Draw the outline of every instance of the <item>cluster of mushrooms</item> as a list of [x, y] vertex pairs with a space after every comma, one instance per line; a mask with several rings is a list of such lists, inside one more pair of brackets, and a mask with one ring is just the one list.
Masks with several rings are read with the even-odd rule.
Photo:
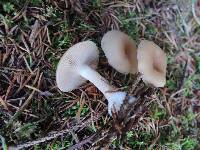
[[[126, 34], [120, 31], [115, 30], [111, 30], [104, 35], [101, 42], [101, 46], [107, 58], [110, 65], [119, 72], [124, 74], [141, 72], [140, 73], [144, 82], [150, 83], [156, 87], [163, 87], [166, 82], [166, 66], [167, 68], [166, 56], [164, 52], [161, 48], [152, 41], [144, 40], [141, 41], [137, 48], [135, 43], [133, 39]], [[120, 108], [126, 98], [130, 104], [136, 101], [136, 97], [130, 96], [125, 92], [121, 91], [116, 91], [114, 86], [110, 85], [108, 81], [99, 74], [95, 69], [97, 68], [99, 57], [99, 52], [97, 47], [95, 43], [91, 41], [84, 41], [76, 44], [69, 48], [64, 54], [61, 58], [58, 64], [56, 74], [56, 79], [57, 85], [60, 90], [64, 92], [68, 92], [78, 88], [81, 85], [88, 80], [94, 84], [104, 95], [108, 102], [108, 113], [112, 116], [112, 112], [116, 112], [120, 110]]]

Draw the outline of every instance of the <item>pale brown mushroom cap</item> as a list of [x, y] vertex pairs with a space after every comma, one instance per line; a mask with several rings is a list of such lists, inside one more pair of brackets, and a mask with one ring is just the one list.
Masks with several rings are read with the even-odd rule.
[[142, 79], [147, 82], [152, 84], [157, 87], [162, 87], [165, 85], [166, 81], [166, 73], [167, 61], [166, 56], [163, 50], [157, 45], [154, 42], [146, 40], [142, 40], [138, 46], [137, 54], [138, 64], [138, 69], [139, 71], [142, 75]]
[[79, 75], [79, 70], [83, 65], [87, 65], [94, 69], [96, 69], [98, 62], [99, 56], [99, 52], [97, 47], [95, 43], [91, 41], [83, 41], [85, 42], [80, 42], [74, 45], [67, 50], [61, 58], [58, 64], [56, 72], [56, 79], [57, 85], [60, 90], [64, 92], [67, 92], [77, 88], [81, 85], [87, 80], [85, 79]]
[[103, 50], [108, 60], [108, 63], [114, 68], [121, 73], [127, 74], [128, 73], [135, 73], [138, 71], [137, 64], [137, 60], [136, 45], [133, 39], [126, 34], [120, 31], [114, 30], [107, 32], [103, 37], [101, 43], [102, 50]]

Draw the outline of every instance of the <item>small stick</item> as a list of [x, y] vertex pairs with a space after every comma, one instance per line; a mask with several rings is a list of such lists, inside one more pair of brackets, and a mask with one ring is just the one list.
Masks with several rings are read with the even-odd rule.
[[92, 137], [87, 138], [82, 141], [81, 141], [78, 143], [69, 148], [68, 150], [73, 150], [78, 149], [82, 146], [88, 143], [92, 143], [92, 141], [91, 141], [94, 137], [94, 135], [90, 136]]
[[41, 138], [38, 139], [34, 141], [30, 141], [26, 143], [18, 145], [15, 147], [9, 147], [9, 150], [18, 150], [22, 149], [35, 145], [48, 141], [58, 137], [59, 136], [63, 135], [64, 134], [69, 132], [69, 130], [67, 129], [64, 130], [56, 132], [51, 132], [48, 136]]
[[8, 123], [7, 126], [8, 124], [8, 126], [12, 124], [12, 123], [21, 113], [22, 112], [25, 110], [26, 106], [30, 103], [35, 92], [35, 91], [34, 89], [28, 98], [24, 103], [14, 115]]

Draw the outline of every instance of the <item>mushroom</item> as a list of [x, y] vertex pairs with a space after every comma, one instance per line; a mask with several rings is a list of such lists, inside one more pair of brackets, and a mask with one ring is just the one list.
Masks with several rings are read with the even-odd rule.
[[167, 63], [166, 56], [163, 50], [157, 45], [154, 42], [146, 40], [142, 40], [138, 46], [137, 54], [138, 64], [138, 69], [142, 76], [143, 81], [147, 82], [154, 85], [156, 87], [162, 87], [165, 85], [166, 81], [166, 71]]
[[133, 73], [133, 74], [137, 72], [138, 71], [137, 64], [137, 58], [136, 45], [133, 39], [126, 34], [120, 31], [116, 30], [112, 30], [108, 32], [103, 36], [101, 43], [102, 50], [103, 50], [108, 60], [108, 63], [119, 72], [124, 74]]
[[[117, 111], [120, 110], [120, 107], [127, 94], [124, 92], [118, 91], [114, 91], [114, 87], [108, 84], [108, 81], [104, 78], [97, 72], [95, 70], [97, 67], [99, 55], [99, 52], [97, 46], [91, 41], [83, 41], [85, 42], [80, 42], [69, 48], [64, 54], [60, 60], [57, 67], [56, 74], [56, 79], [57, 85], [60, 90], [64, 92], [68, 92], [79, 87], [81, 85], [87, 80], [88, 80], [94, 84], [104, 95], [108, 101], [108, 111], [111, 116], [111, 112], [115, 110]], [[129, 98], [129, 102], [134, 102], [135, 98], [131, 96]]]

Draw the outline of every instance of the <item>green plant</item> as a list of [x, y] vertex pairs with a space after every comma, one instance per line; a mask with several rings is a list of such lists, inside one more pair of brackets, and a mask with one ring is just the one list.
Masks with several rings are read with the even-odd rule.
[[12, 26], [13, 22], [11, 17], [7, 15], [5, 16], [4, 17], [1, 13], [0, 15], [0, 20], [2, 20], [2, 21], [8, 28]]
[[151, 109], [150, 107], [151, 111], [151, 117], [156, 120], [163, 119], [165, 119], [167, 114], [166, 113], [165, 109], [160, 107], [159, 106], [159, 105], [155, 103], [156, 104], [151, 105]]
[[187, 138], [183, 139], [183, 141], [181, 143], [182, 150], [195, 150], [195, 148], [198, 143], [199, 142], [195, 139], [190, 138]]
[[32, 5], [35, 6], [42, 6], [40, 5], [44, 2], [41, 0], [31, 0]]
[[33, 123], [22, 124], [18, 122], [16, 127], [17, 127], [14, 132], [16, 136], [18, 139], [19, 140], [28, 139], [26, 138], [30, 139], [32, 134], [34, 134], [34, 133], [37, 128], [37, 124]]
[[120, 13], [120, 15], [118, 17], [120, 20], [122, 24], [122, 26], [127, 33], [135, 40], [138, 41], [139, 37], [139, 29], [138, 25], [136, 21], [135, 21], [131, 19], [135, 17], [138, 15], [134, 12], [129, 12], [126, 14]]
[[177, 84], [176, 84], [175, 80], [171, 79], [168, 79], [166, 83], [166, 87], [167, 87], [171, 90], [175, 90], [177, 88]]
[[151, 36], [155, 36], [158, 31], [158, 29], [154, 26], [156, 25], [151, 24], [147, 24], [146, 27], [145, 33], [145, 37], [149, 38], [147, 37]]
[[8, 2], [4, 4], [3, 3], [3, 8], [5, 12], [10, 13], [14, 11], [14, 5], [9, 2]]
[[38, 145], [34, 146], [34, 150], [48, 150], [50, 149], [55, 150], [59, 150], [66, 149], [73, 145], [73, 140], [71, 136], [67, 137], [61, 140], [62, 141], [58, 140], [54, 141], [51, 143], [44, 146], [40, 146]]
[[[77, 112], [78, 112], [78, 111], [80, 107], [79, 101], [78, 103], [65, 111], [64, 115], [67, 117], [75, 117]], [[87, 105], [84, 105], [81, 111], [80, 117], [81, 115], [81, 117], [86, 115], [89, 111], [89, 109]]]

